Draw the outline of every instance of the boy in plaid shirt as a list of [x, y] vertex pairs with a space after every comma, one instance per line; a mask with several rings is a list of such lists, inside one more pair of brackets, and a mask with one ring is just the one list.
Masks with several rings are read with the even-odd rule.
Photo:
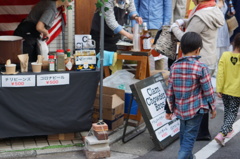
[[[178, 155], [178, 159], [192, 159], [193, 157], [192, 150], [196, 139], [198, 134], [200, 124], [204, 113], [208, 113], [209, 109], [212, 116], [211, 118], [215, 118], [216, 114], [216, 108], [214, 105], [215, 100], [214, 95], [213, 87], [212, 87], [210, 74], [207, 65], [198, 61], [200, 49], [202, 48], [202, 39], [198, 33], [192, 32], [188, 32], [183, 35], [181, 42], [181, 48], [183, 53], [183, 57], [177, 60], [171, 67], [170, 74], [168, 82], [168, 86], [167, 95], [169, 103], [170, 110], [180, 119], [180, 149]], [[166, 118], [171, 120], [172, 116], [172, 113], [166, 112]]]

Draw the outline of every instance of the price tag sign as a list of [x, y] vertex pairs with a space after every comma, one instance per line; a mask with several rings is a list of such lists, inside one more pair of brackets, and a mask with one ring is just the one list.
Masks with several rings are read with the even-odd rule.
[[34, 87], [35, 85], [35, 75], [7, 75], [3, 75], [2, 78], [2, 87]]
[[69, 83], [70, 79], [69, 73], [64, 73], [62, 74], [49, 74], [37, 75], [37, 86], [49, 86], [64, 85], [68, 85], [70, 82]]
[[165, 113], [163, 113], [159, 115], [150, 120], [150, 122], [154, 130], [156, 130], [161, 127], [167, 123], [168, 123], [168, 120], [166, 120], [165, 115]]
[[171, 135], [171, 131], [169, 125], [168, 124], [162, 127], [156, 131], [155, 132], [156, 135], [159, 141], [162, 141], [167, 138], [167, 137]]

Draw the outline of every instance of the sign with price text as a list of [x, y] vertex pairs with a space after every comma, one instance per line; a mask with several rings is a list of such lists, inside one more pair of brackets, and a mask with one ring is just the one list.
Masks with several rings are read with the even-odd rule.
[[35, 85], [35, 75], [3, 75], [2, 78], [2, 87], [34, 87]]
[[64, 85], [68, 85], [70, 82], [69, 83], [70, 79], [69, 73], [63, 73], [61, 74], [47, 74], [37, 75], [37, 86], [49, 86]]
[[133, 95], [137, 102], [142, 115], [153, 141], [156, 147], [160, 150], [162, 150], [171, 143], [178, 138], [178, 134], [180, 129], [180, 124], [179, 120], [175, 117], [171, 120], [166, 120], [165, 116], [166, 94], [165, 92], [167, 88], [163, 77], [161, 73], [159, 73], [138, 82], [134, 84], [130, 85]]

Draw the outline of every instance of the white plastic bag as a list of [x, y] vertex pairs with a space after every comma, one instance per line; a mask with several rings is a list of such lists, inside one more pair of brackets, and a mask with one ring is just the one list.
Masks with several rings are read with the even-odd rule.
[[48, 57], [49, 49], [45, 41], [44, 41], [40, 39], [38, 39], [38, 45], [40, 52], [40, 54], [45, 58], [42, 60], [47, 61], [48, 59]]
[[107, 77], [103, 80], [103, 86], [105, 86], [115, 88], [122, 89], [126, 91], [124, 92], [131, 92], [131, 90], [129, 86], [132, 84], [137, 82], [141, 80], [139, 80], [134, 78], [135, 75], [125, 70], [119, 70], [117, 71], [113, 74]]

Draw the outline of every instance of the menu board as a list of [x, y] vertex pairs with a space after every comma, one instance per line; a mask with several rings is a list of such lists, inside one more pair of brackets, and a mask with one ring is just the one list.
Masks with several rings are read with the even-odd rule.
[[137, 83], [130, 85], [133, 95], [137, 102], [142, 115], [154, 143], [157, 149], [162, 150], [178, 138], [178, 134], [180, 130], [180, 121], [175, 117], [171, 120], [167, 120], [165, 117], [166, 94], [166, 91], [167, 87], [161, 73], [156, 74], [150, 77], [140, 81]]

